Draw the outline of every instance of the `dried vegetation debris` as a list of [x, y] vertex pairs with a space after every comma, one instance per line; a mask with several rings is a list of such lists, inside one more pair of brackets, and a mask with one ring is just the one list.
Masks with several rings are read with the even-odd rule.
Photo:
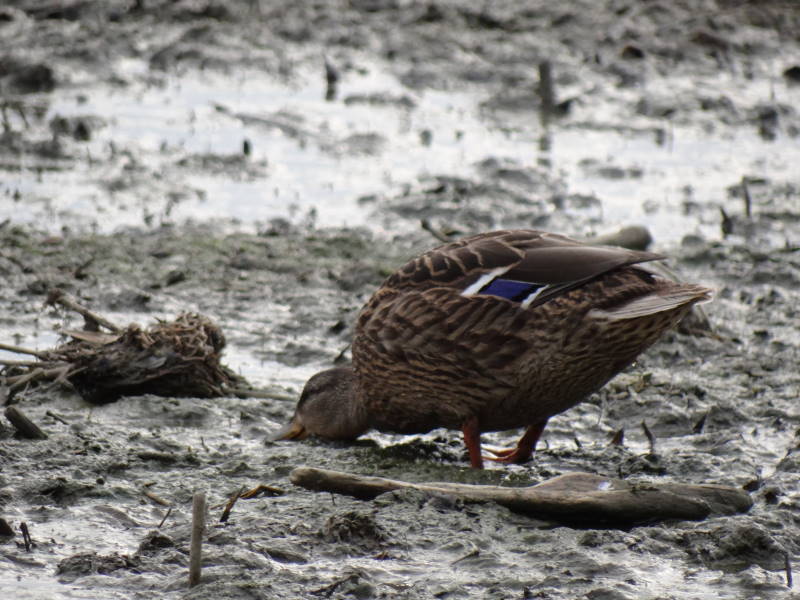
[[[65, 383], [87, 401], [96, 404], [112, 402], [123, 396], [147, 394], [171, 397], [218, 397], [230, 392], [227, 388], [246, 384], [243, 378], [221, 364], [220, 360], [225, 344], [225, 338], [220, 328], [206, 316], [185, 312], [172, 321], [160, 321], [145, 329], [135, 323], [122, 329], [82, 307], [60, 290], [54, 290], [48, 297], [47, 304], [61, 304], [78, 311], [84, 316], [86, 327], [83, 331], [63, 331], [71, 340], [50, 350], [36, 351], [16, 350], [36, 356], [40, 361], [24, 364], [8, 364], [2, 372], [2, 382], [8, 389], [6, 403], [10, 402], [18, 391], [43, 382]], [[108, 331], [99, 331], [102, 324]]]

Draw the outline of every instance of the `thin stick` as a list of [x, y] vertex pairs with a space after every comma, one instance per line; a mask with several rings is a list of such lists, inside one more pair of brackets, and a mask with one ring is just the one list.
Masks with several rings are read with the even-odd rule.
[[28, 367], [41, 366], [43, 363], [36, 361], [5, 360], [0, 359], [0, 365], [4, 366], [15, 367]]
[[44, 369], [37, 367], [22, 375], [9, 377], [5, 377], [5, 383], [13, 390], [17, 390], [25, 386], [29, 382], [36, 380], [44, 375]]
[[709, 415], [709, 411], [706, 411], [701, 417], [693, 426], [692, 433], [697, 434], [702, 434], [707, 418]]
[[201, 568], [202, 537], [205, 526], [205, 493], [199, 492], [194, 494], [193, 498], [192, 513], [192, 528], [190, 548], [189, 581], [189, 588], [194, 587], [200, 582]]
[[721, 230], [723, 237], [725, 237], [733, 232], [734, 228], [734, 224], [731, 218], [722, 207], [718, 207], [721, 215]]
[[[68, 373], [72, 367], [67, 363], [61, 363], [42, 362], [34, 364], [39, 366], [32, 371], [22, 375], [9, 377], [5, 377], [5, 383], [12, 386], [23, 385], [29, 382], [40, 378], [51, 380], [63, 379], [64, 374]], [[75, 369], [72, 374], [79, 372], [83, 369]]]
[[654, 435], [649, 428], [643, 419], [641, 425], [646, 436], [648, 440], [650, 448], [650, 453], [651, 455], [655, 454], [655, 442], [656, 440]]
[[297, 397], [289, 394], [283, 394], [279, 392], [275, 392], [268, 390], [252, 389], [233, 387], [224, 386], [220, 389], [225, 395], [229, 395], [241, 398], [249, 398], [268, 399], [283, 400], [287, 401], [296, 400]]
[[220, 522], [225, 522], [227, 521], [232, 510], [237, 501], [242, 495], [245, 491], [247, 487], [243, 486], [241, 488], [232, 494], [227, 503], [220, 518]]
[[8, 406], [5, 410], [5, 416], [16, 428], [22, 436], [31, 439], [47, 439], [47, 435], [15, 406]]
[[34, 350], [12, 345], [4, 344], [0, 343], [0, 350], [6, 351], [19, 354], [26, 354], [38, 357], [39, 358], [44, 358], [47, 356], [47, 352]]
[[615, 432], [615, 433], [611, 440], [610, 439], [609, 445], [622, 446], [624, 445], [624, 428], [622, 428]]
[[158, 529], [162, 527], [166, 520], [170, 515], [173, 507], [169, 507], [164, 516], [158, 525]]
[[23, 541], [25, 546], [26, 552], [30, 552], [33, 545], [32, 539], [26, 522], [21, 522], [20, 527], [23, 537]]
[[69, 425], [68, 421], [62, 417], [48, 410], [45, 414], [58, 421], [62, 423], [62, 424]]
[[445, 243], [452, 241], [451, 238], [446, 235], [441, 231], [433, 227], [433, 225], [426, 219], [422, 219], [420, 222], [422, 228], [430, 233], [438, 240]]
[[464, 555], [454, 560], [449, 564], [452, 566], [466, 559], [474, 557], [480, 555], [480, 551], [476, 545], [471, 542], [467, 542], [472, 546], [472, 550]]
[[741, 187], [742, 189], [745, 208], [745, 216], [749, 219], [752, 215], [752, 199], [749, 190], [747, 177], [743, 176], [741, 180]]
[[543, 123], [548, 123], [553, 114], [554, 108], [556, 103], [554, 86], [552, 72], [552, 66], [550, 61], [545, 60], [540, 63], [538, 67], [539, 75], [539, 85], [538, 92], [541, 100], [540, 111], [540, 118]]
[[260, 484], [252, 489], [247, 491], [243, 491], [240, 495], [240, 498], [245, 499], [250, 499], [256, 497], [262, 493], [271, 496], [279, 496], [285, 494], [285, 491], [276, 487], [263, 484]]
[[154, 502], [162, 506], [171, 507], [172, 505], [170, 502], [162, 498], [154, 493], [147, 490], [143, 490], [143, 495], [145, 496]]
[[788, 551], [785, 555], [785, 563], [786, 581], [786, 585], [789, 589], [793, 587], [793, 578], [791, 560]]
[[58, 304], [81, 315], [89, 326], [102, 326], [115, 333], [121, 332], [123, 329], [112, 323], [102, 316], [91, 311], [77, 302], [73, 297], [65, 293], [61, 290], [53, 290], [48, 297], [46, 303], [50, 305]]
[[54, 380], [61, 383], [64, 383], [64, 377], [71, 367], [68, 365], [48, 369], [36, 368], [23, 375], [12, 377], [6, 377], [5, 382], [8, 386], [7, 397], [5, 401], [6, 404], [11, 404], [17, 393], [26, 388], [28, 384], [40, 380]]

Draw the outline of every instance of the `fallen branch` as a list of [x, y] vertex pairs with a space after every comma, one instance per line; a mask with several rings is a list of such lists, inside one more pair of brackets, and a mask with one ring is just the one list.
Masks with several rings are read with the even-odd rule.
[[21, 436], [30, 439], [47, 439], [47, 434], [43, 431], [17, 408], [13, 406], [10, 406], [5, 409], [5, 416], [14, 426], [19, 432]]
[[535, 517], [578, 526], [605, 526], [624, 527], [667, 520], [701, 520], [713, 515], [726, 515], [746, 512], [753, 505], [750, 496], [741, 489], [716, 485], [695, 485], [675, 483], [643, 484], [632, 484], [622, 480], [586, 473], [569, 473], [530, 487], [516, 488], [439, 482], [419, 484], [300, 466], [291, 472], [290, 479], [294, 484], [311, 490], [338, 493], [366, 500], [375, 498], [378, 494], [401, 489], [414, 489], [436, 494], [449, 494], [474, 502], [494, 501], [514, 511]]

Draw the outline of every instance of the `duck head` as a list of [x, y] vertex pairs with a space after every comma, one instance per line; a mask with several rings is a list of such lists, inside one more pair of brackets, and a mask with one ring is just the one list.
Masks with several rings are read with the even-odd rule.
[[370, 428], [366, 412], [360, 405], [357, 398], [355, 373], [352, 367], [340, 367], [319, 372], [310, 378], [304, 388], [291, 421], [272, 437], [272, 441], [287, 440], [300, 440], [312, 435], [331, 440], [354, 440]]

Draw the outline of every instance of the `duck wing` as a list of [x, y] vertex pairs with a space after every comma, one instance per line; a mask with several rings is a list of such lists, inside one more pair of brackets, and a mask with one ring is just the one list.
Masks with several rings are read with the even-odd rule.
[[387, 370], [401, 364], [447, 365], [448, 370], [466, 370], [490, 379], [525, 353], [532, 342], [529, 337], [531, 318], [546, 327], [550, 317], [532, 309], [613, 269], [662, 258], [656, 254], [606, 247], [587, 246], [564, 236], [531, 230], [504, 230], [477, 235], [435, 248], [410, 261], [386, 280], [359, 314], [353, 344], [354, 360], [362, 364], [380, 364]]
[[387, 280], [383, 286], [401, 293], [440, 287], [459, 289], [462, 296], [489, 295], [521, 303], [523, 308], [533, 308], [602, 274], [621, 267], [666, 258], [662, 255], [613, 247], [586, 245], [565, 236], [533, 230], [504, 230], [477, 235], [435, 248], [412, 260]]

